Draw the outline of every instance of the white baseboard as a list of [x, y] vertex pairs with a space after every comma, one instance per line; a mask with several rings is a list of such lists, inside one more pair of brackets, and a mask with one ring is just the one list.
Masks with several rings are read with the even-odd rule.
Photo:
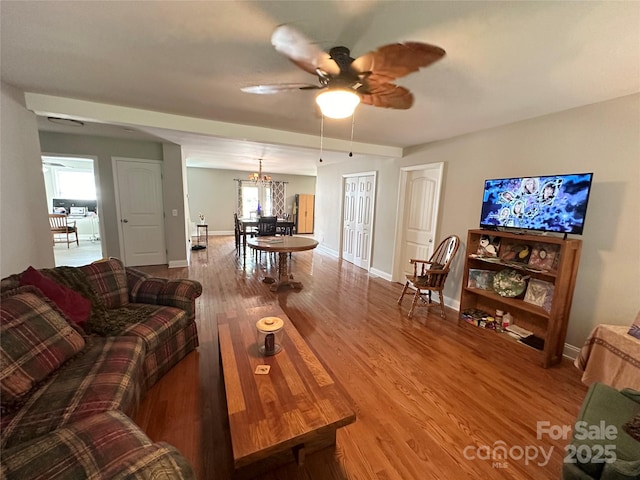
[[322, 244], [319, 244], [316, 248], [316, 250], [329, 255], [335, 258], [339, 258], [339, 253], [335, 250], [329, 248]]
[[188, 263], [186, 259], [183, 260], [169, 261], [168, 268], [175, 268], [188, 267]]
[[392, 281], [392, 275], [384, 271], [373, 268], [369, 269], [369, 274], [383, 279], [390, 282]]
[[572, 360], [575, 360], [578, 356], [580, 352], [581, 349], [575, 346], [565, 343], [563, 351], [563, 356], [568, 358]]
[[458, 311], [460, 310], [460, 304], [459, 299], [453, 299], [445, 296], [444, 299], [445, 306], [449, 307]]
[[[234, 231], [228, 230], [230, 231], [209, 231], [208, 234], [210, 236], [225, 236], [234, 235]], [[192, 237], [194, 238], [198, 236], [194, 233], [192, 233]]]

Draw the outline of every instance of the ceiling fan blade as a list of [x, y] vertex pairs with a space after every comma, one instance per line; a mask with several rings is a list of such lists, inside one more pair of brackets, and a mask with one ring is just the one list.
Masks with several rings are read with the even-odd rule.
[[302, 83], [290, 83], [286, 84], [275, 84], [257, 85], [240, 88], [242, 89], [240, 90], [246, 93], [259, 94], [274, 94], [279, 93], [284, 91], [297, 90], [317, 89], [322, 88], [320, 86]]
[[332, 75], [337, 75], [340, 71], [336, 63], [330, 58], [328, 53], [326, 53], [304, 35], [296, 29], [288, 25], [280, 25], [273, 33], [271, 39], [271, 43], [278, 52], [286, 56], [298, 66], [309, 73], [316, 74], [318, 69]]
[[408, 42], [385, 45], [358, 58], [352, 64], [352, 69], [362, 74], [367, 74], [367, 79], [379, 83], [386, 83], [407, 75], [431, 64], [442, 58], [446, 54], [442, 48], [424, 43], [414, 42]]
[[369, 82], [367, 89], [357, 90], [361, 97], [361, 103], [378, 107], [398, 109], [409, 109], [413, 104], [414, 98], [411, 92], [404, 87], [389, 83], [383, 83]]

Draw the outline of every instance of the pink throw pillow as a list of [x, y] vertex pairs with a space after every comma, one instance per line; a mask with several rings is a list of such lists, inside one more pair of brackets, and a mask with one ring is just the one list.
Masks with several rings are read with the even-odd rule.
[[91, 302], [77, 292], [60, 284], [45, 276], [37, 270], [30, 266], [26, 271], [21, 274], [20, 281], [20, 285], [31, 285], [38, 288], [45, 296], [55, 303], [66, 316], [73, 322], [81, 327], [88, 319], [91, 312]]

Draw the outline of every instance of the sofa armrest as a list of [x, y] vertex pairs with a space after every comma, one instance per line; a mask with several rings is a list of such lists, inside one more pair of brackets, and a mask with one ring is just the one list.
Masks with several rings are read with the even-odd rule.
[[186, 311], [189, 319], [192, 320], [195, 318], [195, 299], [201, 295], [202, 291], [202, 285], [198, 281], [187, 279], [170, 279], [153, 277], [139, 270], [130, 267], [126, 267], [127, 280], [129, 295], [129, 301], [132, 303], [140, 303], [176, 307]]
[[0, 478], [8, 480], [38, 479], [57, 480], [80, 479], [102, 479], [125, 478], [131, 480], [165, 479], [178, 480], [195, 480], [195, 474], [187, 459], [174, 447], [163, 442], [153, 443], [140, 428], [120, 411], [111, 410], [92, 415], [3, 451], [0, 461]]

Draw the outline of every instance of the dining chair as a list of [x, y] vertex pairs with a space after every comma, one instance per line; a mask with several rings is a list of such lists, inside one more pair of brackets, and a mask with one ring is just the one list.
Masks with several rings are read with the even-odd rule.
[[75, 242], [79, 247], [79, 241], [77, 233], [76, 222], [74, 221], [69, 222], [66, 214], [49, 214], [50, 230], [51, 231], [53, 244], [58, 243], [66, 243], [69, 249], [69, 244], [74, 242], [72, 236], [75, 235]]
[[235, 245], [236, 251], [239, 255], [240, 250], [242, 233], [240, 221], [239, 221], [237, 213], [233, 213], [234, 219], [234, 229]]
[[[277, 236], [277, 216], [263, 216], [258, 219], [257, 234], [258, 237], [271, 236]], [[262, 251], [257, 251], [259, 260], [261, 258]], [[271, 253], [271, 257], [275, 260], [275, 254]]]
[[277, 233], [277, 216], [265, 216], [258, 219], [257, 236], [275, 236]]
[[[443, 240], [436, 249], [429, 260], [410, 259], [410, 262], [413, 266], [413, 275], [407, 275], [405, 284], [401, 294], [397, 302], [400, 305], [406, 292], [410, 287], [415, 289], [413, 300], [408, 315], [409, 319], [413, 316], [414, 310], [419, 299], [423, 301], [428, 308], [439, 303], [441, 311], [441, 317], [446, 318], [442, 293], [450, 268], [451, 263], [459, 247], [460, 242], [459, 237], [455, 235], [451, 235]], [[439, 298], [438, 302], [432, 302], [432, 292], [436, 292]]]

